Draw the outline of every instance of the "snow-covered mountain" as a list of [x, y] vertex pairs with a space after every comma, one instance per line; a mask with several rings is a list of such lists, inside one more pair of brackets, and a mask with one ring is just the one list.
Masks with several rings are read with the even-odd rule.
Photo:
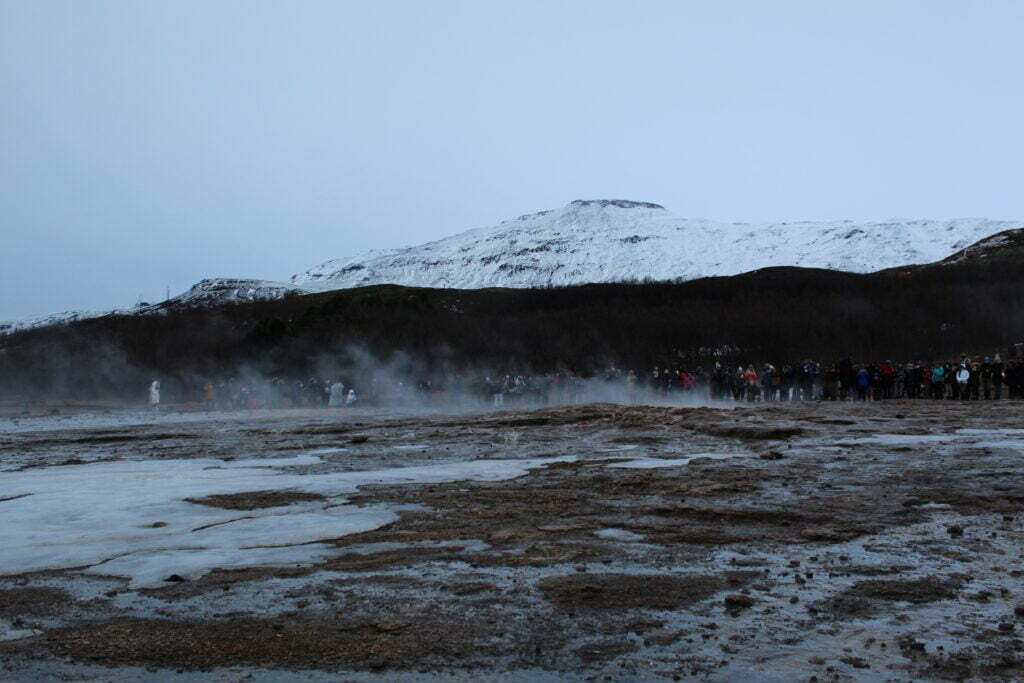
[[[170, 308], [279, 298], [291, 293], [301, 294], [377, 284], [396, 284], [439, 288], [528, 287], [646, 279], [665, 280], [731, 275], [770, 266], [787, 265], [864, 272], [938, 261], [998, 232], [1023, 226], [1024, 221], [996, 221], [988, 219], [801, 222], [773, 223], [727, 223], [679, 217], [654, 203], [620, 200], [576, 200], [559, 209], [524, 215], [492, 227], [469, 230], [438, 241], [400, 249], [379, 250], [358, 256], [328, 261], [285, 282], [231, 278], [209, 278], [167, 301], [112, 313], [154, 314]], [[103, 315], [104, 313], [70, 313], [0, 324], [1, 333]]]
[[15, 321], [0, 321], [0, 335], [7, 334], [110, 315], [148, 315], [160, 313], [170, 308], [186, 306], [200, 306], [227, 303], [278, 299], [290, 293], [308, 293], [285, 283], [250, 279], [228, 278], [212, 278], [202, 280], [180, 295], [156, 304], [142, 303], [128, 309], [115, 309], [103, 311], [68, 311], [47, 315], [23, 318]]
[[423, 245], [328, 261], [290, 280], [293, 287], [306, 291], [322, 291], [385, 283], [441, 288], [530, 287], [644, 279], [665, 280], [736, 274], [765, 267], [787, 265], [867, 272], [902, 265], [937, 261], [989, 235], [1024, 224], [983, 219], [853, 222], [725, 223], [679, 217], [653, 203], [618, 200], [576, 200], [559, 209], [525, 215], [490, 228], [475, 229]]

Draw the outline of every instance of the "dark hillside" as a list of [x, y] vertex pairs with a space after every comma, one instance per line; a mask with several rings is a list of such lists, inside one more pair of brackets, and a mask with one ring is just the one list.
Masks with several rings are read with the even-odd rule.
[[[430, 290], [395, 286], [377, 286], [261, 302], [167, 311], [164, 315], [104, 317], [0, 337], [0, 397], [39, 396], [78, 398], [137, 395], [154, 376], [190, 392], [208, 378], [230, 376], [241, 371], [291, 377], [355, 372], [354, 365], [405, 358], [410, 381], [455, 368], [546, 372], [561, 368], [588, 375], [612, 364], [635, 368], [757, 361], [785, 362], [810, 357], [826, 360], [848, 355], [860, 359], [946, 358], [965, 350], [988, 353], [1024, 338], [1024, 260], [994, 256], [982, 258], [949, 259], [938, 264], [863, 275], [815, 269], [771, 268], [739, 275], [675, 283], [599, 284], [547, 289]], [[1015, 238], [1004, 244], [1018, 250]]]

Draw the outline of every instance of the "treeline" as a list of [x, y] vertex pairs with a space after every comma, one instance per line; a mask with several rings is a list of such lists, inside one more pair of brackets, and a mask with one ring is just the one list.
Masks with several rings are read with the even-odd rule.
[[445, 371], [464, 370], [597, 373], [611, 364], [645, 371], [655, 366], [688, 367], [768, 361], [778, 364], [803, 359], [947, 359], [961, 352], [992, 353], [1024, 338], [1024, 264], [992, 261], [910, 268], [865, 275], [813, 269], [772, 268], [732, 277], [707, 278], [683, 283], [598, 284], [544, 289], [435, 290], [394, 286], [378, 286], [264, 302], [170, 311], [163, 315], [110, 316], [0, 337], [0, 397], [132, 398], [152, 379], [159, 378], [169, 387], [192, 388], [209, 379], [243, 373], [287, 377], [328, 376], [380, 364], [417, 380]]

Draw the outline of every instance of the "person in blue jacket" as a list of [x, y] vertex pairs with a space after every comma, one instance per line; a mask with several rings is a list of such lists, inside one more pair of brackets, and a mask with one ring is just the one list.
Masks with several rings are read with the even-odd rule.
[[861, 366], [856, 373], [856, 380], [857, 400], [862, 401], [866, 400], [871, 377], [870, 373], [866, 367]]

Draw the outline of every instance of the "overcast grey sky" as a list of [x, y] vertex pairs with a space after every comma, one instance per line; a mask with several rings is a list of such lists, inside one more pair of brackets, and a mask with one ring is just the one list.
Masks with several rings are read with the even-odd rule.
[[0, 0], [0, 319], [68, 309], [123, 306], [180, 292], [202, 277], [219, 275], [284, 279], [321, 261], [374, 248], [414, 244], [582, 198], [614, 197], [660, 202], [679, 215], [734, 220], [981, 216], [1024, 219], [1024, 50], [1024, 3], [1019, 0], [657, 2], [527, 1], [288, 2]]

